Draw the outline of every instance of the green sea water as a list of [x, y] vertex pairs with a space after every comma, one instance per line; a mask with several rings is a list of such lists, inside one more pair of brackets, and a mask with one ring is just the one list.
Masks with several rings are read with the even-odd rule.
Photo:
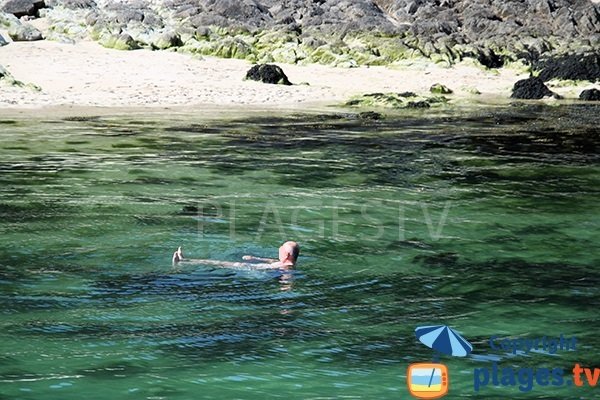
[[[600, 368], [600, 252], [600, 107], [588, 105], [518, 105], [404, 113], [373, 121], [333, 112], [328, 114], [258, 113], [217, 118], [188, 113], [138, 114], [79, 118], [0, 118], [0, 399], [410, 399], [406, 385], [407, 366], [416, 362], [431, 362], [437, 355], [415, 338], [416, 326], [444, 324], [453, 327], [474, 345], [474, 352], [464, 359], [442, 355], [439, 359], [450, 368], [450, 399], [594, 399], [600, 388], [568, 386], [574, 364]], [[171, 266], [171, 254], [180, 245], [187, 256], [237, 261], [245, 254], [274, 258], [281, 241], [297, 240], [301, 247], [300, 263], [290, 272], [214, 268], [201, 265]], [[524, 392], [518, 385], [474, 388], [475, 369], [491, 369], [494, 362], [501, 368], [563, 368], [564, 386], [537, 385]], [[562, 335], [578, 339], [575, 351], [517, 352], [490, 348], [489, 338], [553, 338]]]

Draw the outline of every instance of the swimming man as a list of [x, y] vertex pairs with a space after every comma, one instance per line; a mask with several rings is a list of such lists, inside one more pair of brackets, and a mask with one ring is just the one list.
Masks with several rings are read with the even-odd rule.
[[263, 258], [247, 255], [243, 256], [243, 260], [251, 262], [233, 262], [216, 260], [202, 259], [190, 259], [184, 258], [180, 247], [174, 252], [172, 260], [174, 265], [182, 263], [212, 265], [220, 267], [233, 268], [271, 269], [288, 269], [292, 267], [296, 264], [300, 250], [298, 243], [291, 241], [286, 241], [279, 249], [278, 259]]

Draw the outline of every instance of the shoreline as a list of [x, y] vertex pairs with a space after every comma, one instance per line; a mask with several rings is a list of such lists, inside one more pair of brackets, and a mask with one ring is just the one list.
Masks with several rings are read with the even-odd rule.
[[428, 114], [432, 116], [440, 116], [472, 112], [482, 109], [505, 108], [516, 103], [524, 105], [559, 106], [579, 105], [583, 104], [598, 105], [596, 101], [579, 101], [574, 99], [560, 100], [525, 100], [499, 99], [495, 97], [490, 97], [484, 101], [470, 102], [449, 105], [442, 107], [423, 109], [363, 108], [344, 107], [339, 105], [315, 104], [305, 104], [300, 107], [245, 105], [218, 106], [209, 104], [189, 106], [144, 107], [119, 107], [56, 105], [36, 107], [15, 107], [0, 109], [0, 122], [27, 120], [31, 121], [48, 120], [62, 120], [69, 121], [103, 119], [115, 119], [126, 118], [138, 120], [153, 119], [167, 120], [172, 119], [192, 120], [196, 119], [203, 122], [228, 120], [229, 121], [242, 120], [253, 117], [261, 117], [284, 118], [306, 116], [328, 116], [352, 119], [360, 119], [360, 114], [366, 111], [375, 111], [381, 118], [398, 118], [409, 116]]
[[[47, 110], [77, 110], [95, 109], [94, 114], [102, 109], [143, 110], [148, 112], [167, 111], [171, 108], [196, 110], [213, 109], [218, 112], [222, 109], [307, 110], [313, 109], [338, 108], [352, 96], [375, 92], [413, 92], [422, 96], [430, 96], [429, 88], [436, 83], [449, 87], [454, 93], [447, 96], [451, 103], [502, 103], [511, 101], [510, 94], [515, 82], [528, 76], [524, 71], [506, 67], [496, 70], [487, 70], [467, 61], [446, 68], [424, 59], [410, 60], [398, 65], [344, 68], [313, 64], [303, 65], [277, 63], [292, 82], [292, 86], [274, 85], [244, 80], [245, 74], [252, 64], [244, 60], [207, 57], [199, 58], [183, 52], [142, 50], [124, 51], [105, 48], [95, 42], [88, 41], [66, 44], [44, 40], [32, 42], [13, 42], [0, 48], [0, 62], [17, 81], [40, 86], [40, 92], [30, 87], [9, 86], [6, 82], [0, 85], [0, 106], [4, 113], [9, 110], [25, 113]], [[576, 85], [550, 88], [570, 101], [583, 89], [597, 86], [587, 81]]]

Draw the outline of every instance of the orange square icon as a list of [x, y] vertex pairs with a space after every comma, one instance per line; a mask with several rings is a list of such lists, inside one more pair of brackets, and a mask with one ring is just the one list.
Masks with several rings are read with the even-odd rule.
[[433, 363], [415, 363], [409, 365], [407, 372], [407, 384], [410, 394], [414, 397], [420, 399], [434, 399], [442, 397], [448, 393], [449, 381], [448, 369], [445, 364]]

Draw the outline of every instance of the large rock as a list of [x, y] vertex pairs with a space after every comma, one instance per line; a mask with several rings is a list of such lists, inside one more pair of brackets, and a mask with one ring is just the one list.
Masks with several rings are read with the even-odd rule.
[[257, 64], [252, 67], [247, 73], [245, 79], [259, 81], [265, 83], [275, 84], [292, 85], [288, 78], [280, 67], [276, 65], [270, 64]]
[[589, 54], [577, 54], [565, 55], [558, 57], [553, 57], [538, 63], [537, 68], [542, 68], [540, 78], [545, 81], [555, 78], [573, 80], [579, 80], [600, 81], [600, 53], [591, 53]]
[[600, 101], [600, 90], [596, 89], [597, 88], [593, 88], [591, 89], [583, 90], [580, 94], [579, 98], [582, 100], [591, 101]]
[[227, 37], [215, 43], [216, 44], [213, 53], [216, 56], [224, 58], [233, 58], [244, 59], [249, 57], [252, 53], [252, 48], [250, 45], [240, 38], [233, 38]]
[[541, 99], [545, 97], [558, 97], [555, 93], [549, 90], [547, 86], [544, 84], [543, 80], [538, 77], [529, 77], [529, 78], [517, 81], [513, 88], [513, 92], [510, 98], [521, 99]]
[[21, 25], [21, 23], [19, 19], [12, 14], [1, 12], [0, 13], [0, 28], [7, 29], [9, 29], [14, 26]]
[[121, 24], [126, 24], [132, 21], [141, 22], [144, 20], [144, 13], [149, 11], [146, 3], [138, 0], [133, 1], [129, 1], [125, 3], [113, 2], [108, 3], [105, 8], [112, 21]]
[[22, 24], [10, 27], [7, 33], [13, 41], [33, 41], [42, 40], [43, 38], [42, 32], [30, 24]]
[[128, 33], [122, 33], [118, 35], [110, 34], [108, 33], [99, 38], [99, 42], [102, 46], [118, 50], [132, 50], [140, 48], [138, 44]]
[[45, 7], [44, 0], [5, 0], [0, 7], [1, 11], [15, 15], [18, 18], [25, 16], [37, 16], [40, 9]]
[[223, 17], [229, 20], [238, 21], [244, 21], [253, 26], [264, 26], [266, 21], [271, 21], [272, 17], [269, 11], [265, 6], [258, 2], [253, 0], [218, 0], [214, 1], [206, 2], [206, 8], [210, 13], [214, 13]]
[[155, 36], [152, 41], [152, 47], [160, 50], [167, 49], [173, 47], [177, 47], [183, 45], [180, 36], [176, 33], [172, 31], [165, 31]]

